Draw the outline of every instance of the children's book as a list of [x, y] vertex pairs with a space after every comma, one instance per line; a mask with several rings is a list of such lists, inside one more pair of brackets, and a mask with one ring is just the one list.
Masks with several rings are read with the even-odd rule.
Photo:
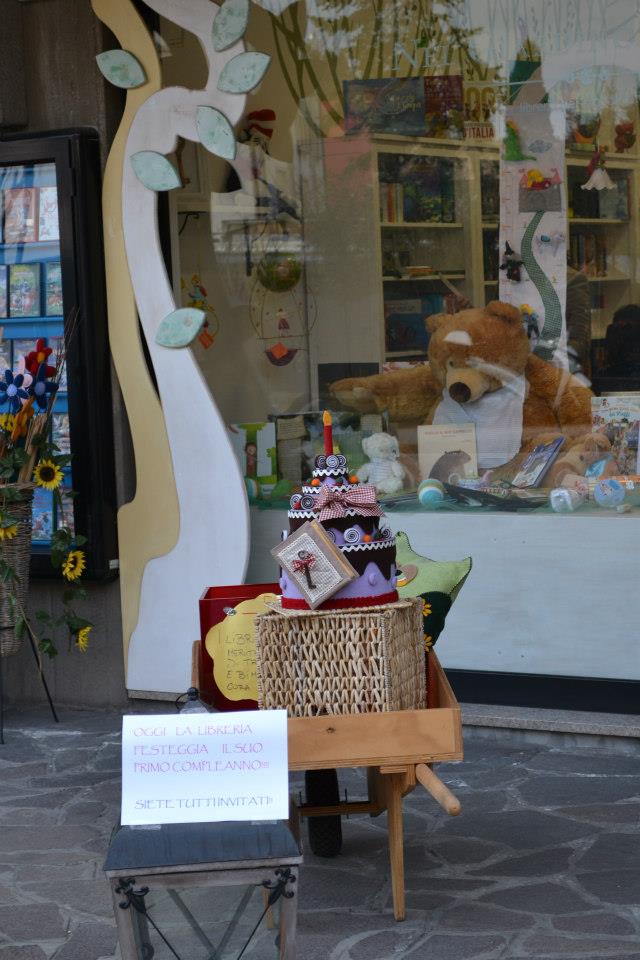
[[418, 441], [418, 454], [419, 470], [421, 479], [436, 479], [442, 482], [455, 482], [460, 478], [478, 476], [475, 424], [442, 424], [417, 427]]
[[54, 185], [49, 187], [40, 187], [39, 193], [38, 237], [39, 241], [55, 241], [59, 239], [58, 204], [57, 189]]
[[45, 314], [48, 316], [57, 316], [63, 314], [63, 304], [62, 281], [61, 266], [60, 262], [47, 262], [45, 265]]
[[464, 103], [462, 75], [448, 75], [424, 77], [425, 97], [426, 136], [435, 138], [458, 139], [464, 139]]
[[11, 317], [23, 317], [38, 316], [40, 312], [40, 263], [31, 264], [19, 263], [10, 265], [9, 298], [9, 312]]
[[592, 428], [594, 432], [603, 433], [611, 443], [611, 458], [616, 462], [616, 472], [621, 475], [634, 475], [640, 473], [639, 433], [640, 429], [640, 396], [623, 394], [591, 398], [592, 415]]
[[3, 243], [24, 243], [37, 241], [37, 190], [33, 188], [11, 188], [4, 191], [4, 220]]
[[352, 133], [367, 131], [408, 135], [424, 135], [425, 119], [424, 86], [422, 77], [397, 77], [384, 79], [352, 80], [344, 82], [345, 114], [345, 124], [347, 132]]
[[32, 514], [32, 539], [35, 541], [46, 541], [50, 540], [53, 529], [53, 496], [51, 492], [41, 488], [36, 488], [34, 492]]
[[557, 456], [564, 442], [564, 437], [560, 437], [546, 444], [538, 444], [527, 457], [514, 477], [512, 482], [513, 486], [520, 488], [527, 488], [539, 486], [549, 468]]
[[0, 264], [0, 318], [6, 318], [8, 315], [8, 267], [4, 264]]

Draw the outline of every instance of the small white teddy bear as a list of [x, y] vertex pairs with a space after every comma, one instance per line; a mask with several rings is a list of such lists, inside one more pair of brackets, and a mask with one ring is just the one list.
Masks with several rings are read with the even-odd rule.
[[369, 461], [361, 466], [357, 471], [358, 480], [372, 484], [380, 494], [394, 494], [400, 492], [403, 488], [406, 471], [403, 465], [399, 461], [399, 445], [397, 439], [386, 433], [376, 433], [362, 440], [363, 451], [369, 457]]

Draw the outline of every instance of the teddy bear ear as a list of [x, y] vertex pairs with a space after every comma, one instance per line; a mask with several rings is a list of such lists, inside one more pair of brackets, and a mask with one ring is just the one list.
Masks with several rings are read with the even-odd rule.
[[490, 314], [504, 320], [508, 323], [521, 325], [522, 321], [520, 311], [514, 306], [501, 301], [490, 301], [486, 307], [486, 311]]
[[426, 317], [424, 321], [427, 332], [433, 333], [445, 322], [449, 319], [449, 315], [445, 313], [435, 314]]

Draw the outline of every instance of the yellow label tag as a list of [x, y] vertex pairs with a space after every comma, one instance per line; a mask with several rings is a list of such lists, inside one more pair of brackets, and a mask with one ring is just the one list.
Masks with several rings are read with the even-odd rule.
[[215, 625], [208, 631], [205, 641], [206, 648], [213, 661], [213, 675], [218, 688], [227, 699], [236, 701], [249, 699], [258, 700], [256, 669], [255, 616], [267, 612], [266, 602], [277, 599], [276, 594], [266, 593], [241, 602], [221, 622]]

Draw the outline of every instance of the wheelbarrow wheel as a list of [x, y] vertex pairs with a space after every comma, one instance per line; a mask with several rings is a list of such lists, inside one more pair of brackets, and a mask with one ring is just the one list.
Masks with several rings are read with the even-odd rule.
[[[313, 817], [307, 817], [309, 842], [312, 851], [316, 856], [328, 858], [335, 857], [341, 851], [342, 842], [341, 815]], [[340, 799], [337, 773], [336, 769], [306, 770], [305, 775], [305, 784], [306, 800], [308, 804], [325, 806], [339, 803]]]

